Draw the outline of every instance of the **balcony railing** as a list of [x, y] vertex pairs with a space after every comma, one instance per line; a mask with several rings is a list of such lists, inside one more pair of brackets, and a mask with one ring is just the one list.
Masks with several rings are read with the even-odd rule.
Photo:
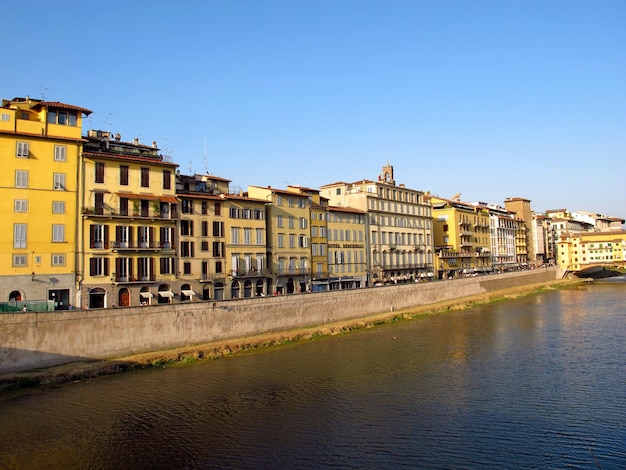
[[156, 282], [156, 274], [150, 274], [148, 275], [126, 276], [115, 276], [115, 283], [133, 283], [152, 282]]
[[231, 270], [231, 277], [264, 277], [270, 274], [269, 270], [265, 269], [261, 270], [256, 270], [255, 268], [251, 268], [246, 270], [247, 269]]
[[149, 250], [160, 249], [173, 249], [172, 242], [150, 241], [133, 241], [129, 242], [111, 241], [110, 245], [112, 249], [123, 250], [138, 250], [145, 249]]
[[276, 270], [276, 274], [279, 275], [303, 275], [310, 274], [311, 270], [308, 268], [282, 268], [284, 269], [277, 268]]
[[175, 220], [178, 218], [176, 214], [171, 212], [167, 212], [155, 211], [144, 213], [138, 210], [129, 209], [127, 212], [123, 212], [105, 207], [97, 207], [91, 206], [91, 207], [82, 207], [82, 214], [86, 216], [111, 217], [122, 218], [120, 217], [135, 219], [137, 218], [142, 219]]

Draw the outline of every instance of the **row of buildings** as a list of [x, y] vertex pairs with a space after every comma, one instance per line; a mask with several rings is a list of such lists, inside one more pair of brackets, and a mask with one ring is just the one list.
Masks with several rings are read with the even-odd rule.
[[[301, 293], [372, 286], [385, 283], [416, 282], [544, 264], [557, 259], [559, 241], [573, 234], [575, 222], [581, 230], [620, 236], [623, 220], [588, 214], [576, 221], [565, 210], [539, 215], [531, 211], [529, 199], [508, 198], [503, 207], [481, 203], [464, 203], [457, 197], [446, 199], [396, 183], [392, 166], [386, 163], [377, 179], [326, 184], [319, 189], [291, 186], [284, 189], [250, 185], [245, 192], [231, 193], [228, 179], [210, 175], [182, 175], [177, 164], [162, 155], [155, 144], [122, 141], [120, 134], [94, 130], [82, 131], [83, 120], [92, 111], [75, 105], [25, 98], [3, 99], [0, 111], [0, 156], [5, 170], [0, 175], [0, 214], [8, 220], [0, 234], [0, 301], [18, 303], [40, 300], [52, 301], [58, 310], [76, 306], [96, 308]], [[624, 260], [624, 235], [618, 251], [614, 242], [611, 261]]]

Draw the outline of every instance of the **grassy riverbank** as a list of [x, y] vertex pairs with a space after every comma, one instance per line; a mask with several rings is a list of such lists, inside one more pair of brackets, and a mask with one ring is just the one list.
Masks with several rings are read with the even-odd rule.
[[0, 375], [0, 392], [16, 389], [76, 381], [133, 370], [155, 367], [178, 366], [208, 359], [216, 359], [222, 357], [299, 341], [312, 340], [324, 336], [344, 334], [351, 331], [378, 326], [393, 322], [410, 320], [427, 315], [443, 313], [470, 308], [487, 303], [507, 300], [569, 285], [581, 284], [582, 280], [560, 280], [538, 284], [534, 284], [436, 303], [403, 310], [386, 312], [361, 318], [342, 321], [307, 328], [269, 333], [251, 337], [239, 338], [204, 344], [197, 344], [164, 351], [158, 351], [102, 361], [78, 362], [41, 370]]

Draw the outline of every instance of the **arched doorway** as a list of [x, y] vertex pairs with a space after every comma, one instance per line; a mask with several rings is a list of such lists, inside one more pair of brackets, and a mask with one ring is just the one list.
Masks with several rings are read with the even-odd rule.
[[103, 288], [97, 287], [90, 290], [88, 294], [89, 298], [88, 304], [89, 308], [106, 308], [106, 292]]
[[17, 291], [12, 291], [9, 295], [9, 302], [18, 302], [22, 300], [23, 300], [22, 293], [16, 290]]
[[263, 286], [264, 284], [262, 280], [257, 280], [256, 283], [256, 290], [255, 294], [258, 296], [260, 296], [264, 294], [263, 290]]
[[215, 300], [223, 300], [224, 296], [224, 284], [221, 282], [217, 282], [214, 287], [214, 294]]
[[294, 293], [295, 287], [293, 278], [289, 278], [287, 282], [286, 291], [287, 294], [291, 294]]
[[191, 301], [195, 293], [191, 288], [190, 284], [183, 284], [181, 287], [181, 301]]
[[244, 284], [244, 298], [247, 298], [252, 297], [252, 283], [250, 280], [246, 280]]
[[239, 281], [233, 281], [231, 287], [231, 297], [232, 299], [236, 299], [239, 298], [240, 294], [240, 285]]
[[161, 304], [165, 304], [172, 303], [172, 298], [173, 300], [174, 295], [170, 288], [170, 286], [166, 284], [163, 284], [158, 287], [158, 303]]
[[123, 307], [131, 306], [130, 305], [130, 293], [128, 288], [125, 287], [121, 287], [118, 293], [118, 306]]
[[148, 287], [143, 287], [140, 292], [140, 297], [139, 299], [140, 305], [151, 305], [152, 303], [153, 295], [150, 291]]
[[202, 296], [203, 300], [210, 300], [210, 288], [209, 286], [205, 286], [203, 287]]

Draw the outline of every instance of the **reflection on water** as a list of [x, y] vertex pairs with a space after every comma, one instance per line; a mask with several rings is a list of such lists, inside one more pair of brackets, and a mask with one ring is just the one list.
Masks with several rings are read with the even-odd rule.
[[597, 468], [593, 456], [604, 469], [626, 467], [626, 369], [625, 365], [626, 305], [623, 285], [599, 283], [407, 322], [187, 367], [135, 372], [86, 382], [4, 396], [0, 404], [0, 468], [329, 468]]

